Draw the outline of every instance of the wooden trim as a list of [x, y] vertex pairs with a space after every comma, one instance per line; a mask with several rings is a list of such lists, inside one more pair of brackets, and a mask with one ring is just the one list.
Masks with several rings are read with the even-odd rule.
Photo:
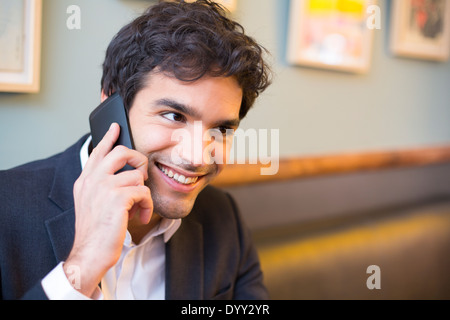
[[330, 155], [326, 156], [287, 158], [279, 160], [279, 172], [275, 175], [261, 175], [261, 168], [269, 166], [244, 164], [245, 165], [228, 165], [221, 174], [212, 184], [221, 187], [236, 186], [250, 184], [271, 182], [333, 174], [351, 173], [361, 171], [388, 169], [450, 163], [450, 146], [437, 147], [407, 150], [359, 153]]

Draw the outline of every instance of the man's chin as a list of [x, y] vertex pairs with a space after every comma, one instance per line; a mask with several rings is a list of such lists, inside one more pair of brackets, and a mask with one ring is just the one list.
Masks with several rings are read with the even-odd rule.
[[168, 219], [182, 219], [187, 217], [191, 212], [195, 203], [195, 199], [190, 200], [179, 201], [158, 201], [154, 201], [154, 213], [158, 214], [160, 217]]
[[154, 207], [153, 211], [163, 218], [172, 219], [182, 219], [186, 217], [191, 213], [198, 196], [203, 189], [207, 186], [206, 179], [197, 186], [196, 190], [190, 193], [183, 193], [177, 192], [171, 189], [164, 183], [156, 183], [157, 179], [149, 179], [146, 183], [150, 189]]

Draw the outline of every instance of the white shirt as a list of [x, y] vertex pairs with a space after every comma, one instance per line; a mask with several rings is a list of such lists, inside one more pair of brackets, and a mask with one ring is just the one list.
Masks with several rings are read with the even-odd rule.
[[[47, 297], [51, 300], [76, 300], [95, 299], [99, 300], [103, 299], [108, 300], [165, 300], [165, 245], [181, 225], [181, 219], [175, 220], [164, 219], [144, 237], [139, 245], [135, 245], [132, 240], [130, 233], [127, 231], [120, 258], [116, 265], [107, 272], [101, 282], [101, 290], [99, 287], [92, 297], [86, 297], [73, 288], [63, 269], [63, 264], [62, 262], [49, 273], [42, 281], [42, 285]], [[91, 141], [91, 137], [89, 137], [81, 149], [80, 154], [81, 163], [83, 169], [88, 159], [88, 148]]]

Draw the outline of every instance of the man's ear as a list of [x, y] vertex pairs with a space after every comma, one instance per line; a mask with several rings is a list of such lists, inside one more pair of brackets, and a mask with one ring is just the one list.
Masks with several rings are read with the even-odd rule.
[[105, 93], [103, 89], [101, 91], [101, 103], [105, 101], [108, 97]]

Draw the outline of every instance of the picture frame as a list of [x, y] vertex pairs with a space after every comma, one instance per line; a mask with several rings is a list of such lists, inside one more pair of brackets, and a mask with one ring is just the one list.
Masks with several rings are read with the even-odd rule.
[[287, 61], [295, 65], [326, 69], [351, 73], [367, 73], [370, 69], [372, 54], [374, 28], [369, 28], [367, 22], [369, 9], [376, 4], [377, 0], [331, 0], [327, 1], [319, 0], [291, 0], [288, 36]]
[[40, 89], [40, 70], [41, 48], [42, 14], [42, 0], [8, 0], [0, 2], [0, 46], [2, 49], [0, 53], [0, 92], [38, 93]]
[[234, 12], [236, 10], [237, 6], [237, 0], [215, 0], [222, 5], [228, 10], [231, 12]]
[[390, 42], [391, 52], [396, 56], [400, 56], [419, 59], [437, 61], [447, 61], [450, 56], [450, 0], [404, 0], [400, 1], [393, 1], [392, 5], [391, 24], [391, 33]]

